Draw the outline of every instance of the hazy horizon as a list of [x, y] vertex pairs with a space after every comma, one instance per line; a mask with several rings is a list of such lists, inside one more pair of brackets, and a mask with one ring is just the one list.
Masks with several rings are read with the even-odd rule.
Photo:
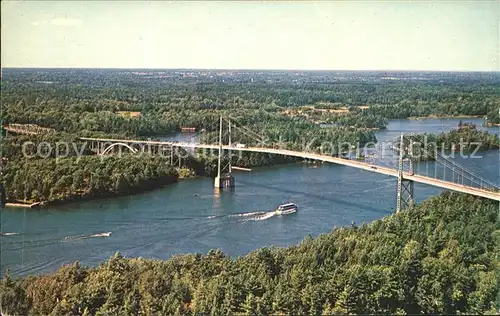
[[498, 46], [498, 15], [500, 4], [496, 1], [469, 2], [465, 1], [431, 2], [427, 1], [357, 2], [332, 1], [312, 2], [71, 2], [2, 1], [2, 68], [154, 69], [309, 71], [393, 71], [496, 72], [500, 70]]
[[398, 72], [400, 73], [407, 72], [450, 73], [496, 73], [500, 74], [500, 70], [434, 70], [404, 69], [280, 69], [238, 68], [163, 68], [147, 68], [135, 67], [137, 68], [129, 67], [63, 67], [65, 66], [57, 67], [38, 67], [1, 67], [1, 69], [28, 69], [33, 70], [37, 69], [52, 70], [62, 70], [66, 69], [79, 70], [142, 70], [159, 71], [164, 70], [171, 71], [175, 70], [188, 71], [192, 70], [195, 71], [249, 71], [254, 72], [254, 71], [301, 72]]

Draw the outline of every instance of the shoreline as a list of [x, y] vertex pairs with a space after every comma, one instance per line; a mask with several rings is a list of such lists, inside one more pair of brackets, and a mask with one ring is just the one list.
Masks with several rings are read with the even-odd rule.
[[[61, 200], [30, 202], [26, 202], [14, 201], [5, 203], [5, 208], [12, 209], [31, 209], [42, 210], [47, 207], [62, 207], [70, 204], [100, 200], [111, 199], [120, 197], [131, 196], [148, 192], [164, 188], [168, 186], [172, 185], [181, 181], [192, 180], [203, 177], [211, 178], [213, 177], [194, 174], [189, 176], [179, 176], [174, 182], [150, 188], [143, 189], [124, 194], [116, 194], [105, 196], [94, 196], [82, 195], [74, 196], [70, 198]], [[304, 163], [304, 161], [293, 162], [273, 165], [252, 167], [252, 170], [284, 166], [294, 164]]]
[[458, 119], [477, 118], [482, 118], [485, 116], [481, 115], [431, 115], [427, 116], [415, 116], [409, 117], [406, 119], [411, 120], [416, 120], [435, 119]]
[[[78, 203], [99, 200], [111, 199], [120, 197], [131, 196], [157, 190], [172, 185], [181, 181], [192, 180], [204, 177], [213, 178], [208, 175], [200, 175], [195, 174], [187, 176], [180, 176], [173, 182], [154, 187], [142, 189], [138, 191], [134, 191], [130, 193], [122, 194], [116, 194], [105, 196], [88, 196], [86, 195], [74, 196], [70, 198], [62, 200], [31, 202], [23, 202], [17, 201], [7, 202], [4, 207], [12, 210], [21, 208], [26, 209], [42, 210], [47, 207], [62, 207], [74, 203]], [[323, 162], [310, 162], [306, 160], [302, 160], [300, 161], [295, 161], [287, 163], [275, 164], [260, 166], [255, 166], [251, 167], [251, 170], [263, 170], [271, 168], [302, 164], [306, 165], [315, 164], [323, 164]], [[483, 150], [478, 152], [486, 152], [490, 150], [498, 150], [498, 148]], [[420, 161], [435, 161], [435, 159], [424, 159]], [[243, 173], [247, 171], [239, 171]]]
[[43, 206], [45, 204], [42, 202], [31, 202], [14, 201], [10, 202], [7, 202], [5, 203], [5, 207], [14, 208], [38, 208]]
[[[303, 236], [301, 240], [288, 242], [284, 245], [255, 245], [252, 249], [237, 254], [214, 247], [209, 250], [201, 250], [178, 251], [168, 255], [149, 254], [145, 256], [139, 254], [123, 255], [120, 249], [96, 262], [86, 263], [76, 259], [56, 264], [47, 269], [16, 273], [9, 273], [10, 278], [25, 289], [19, 293], [26, 296], [29, 303], [29, 289], [50, 285], [51, 293], [58, 289], [71, 299], [78, 299], [87, 297], [74, 290], [74, 286], [81, 287], [94, 286], [98, 289], [113, 281], [109, 274], [110, 264], [118, 264], [127, 273], [124, 277], [134, 284], [124, 288], [132, 294], [144, 279], [152, 275], [157, 271], [164, 271], [166, 265], [182, 266], [189, 275], [200, 276], [196, 272], [203, 267], [221, 267], [225, 270], [214, 275], [222, 277], [229, 276], [226, 283], [231, 281], [232, 277], [250, 273], [259, 274], [259, 265], [253, 264], [258, 256], [263, 263], [270, 256], [285, 258], [284, 260], [299, 260], [307, 251], [312, 256], [318, 253], [318, 249], [325, 249], [331, 245], [338, 245], [347, 236], [354, 236], [360, 240], [368, 238], [372, 242], [378, 242], [383, 248], [386, 227], [403, 227], [401, 235], [406, 236], [404, 232], [416, 230], [411, 223], [419, 218], [422, 212], [432, 225], [443, 225], [443, 231], [453, 234], [467, 229], [467, 219], [475, 217], [469, 214], [480, 214], [482, 219], [476, 227], [486, 221], [490, 234], [485, 234], [484, 241], [494, 232], [494, 227], [498, 222], [494, 205], [479, 198], [472, 199], [461, 193], [442, 193], [437, 196], [427, 198], [415, 205], [417, 212], [403, 211], [407, 214], [390, 213], [362, 223], [362, 227], [355, 223], [337, 226], [333, 224], [330, 229], [315, 235]], [[186, 286], [172, 289], [182, 291], [186, 288], [190, 291], [189, 301], [183, 303], [187, 306], [204, 294], [188, 284], [198, 284], [214, 278], [212, 273], [196, 279], [186, 279]], [[83, 270], [85, 274], [78, 282], [60, 285], [57, 281], [69, 274]], [[285, 270], [286, 262], [279, 265], [277, 270], [270, 270], [266, 272], [267, 281], [276, 278], [274, 271], [280, 271], [278, 277], [284, 278], [293, 269]], [[477, 258], [494, 258], [491, 253], [485, 257], [489, 250], [481, 248], [482, 243], [474, 241], [483, 252], [477, 254]], [[405, 256], [405, 251], [398, 251], [392, 265], [397, 269], [399, 263]], [[443, 221], [439, 215], [440, 210], [447, 211], [452, 214]], [[406, 249], [416, 241], [410, 237], [403, 241]], [[329, 274], [325, 273], [322, 283], [326, 285], [330, 284]], [[425, 253], [419, 253], [417, 259], [424, 260], [430, 257]], [[473, 213], [461, 207], [465, 203], [470, 203]], [[91, 235], [95, 237], [108, 237], [112, 232]], [[363, 253], [364, 248], [351, 250], [352, 254]], [[372, 267], [369, 263], [359, 267], [369, 271]], [[435, 270], [431, 269], [425, 274], [432, 277]], [[489, 270], [494, 271], [495, 265], [488, 265]], [[348, 285], [350, 280], [346, 277], [343, 282]], [[338, 265], [342, 265], [342, 258], [338, 258]], [[399, 275], [391, 275], [394, 280], [398, 279]], [[271, 280], [268, 285], [271, 289], [274, 285]], [[94, 284], [97, 278], [101, 283]], [[328, 262], [324, 263], [324, 267], [328, 267]], [[250, 267], [254, 270], [242, 270]], [[147, 288], [144, 297], [148, 297]], [[41, 296], [40, 303], [46, 297]], [[473, 267], [473, 260], [468, 266]], [[165, 271], [167, 278], [170, 271]], [[213, 289], [208, 288], [206, 294]], [[438, 252], [433, 257], [439, 257]], [[348, 265], [341, 267], [349, 269]], [[405, 284], [396, 282], [390, 284]], [[374, 294], [380, 293], [375, 289]], [[421, 232], [426, 229], [420, 227]], [[317, 280], [310, 280], [311, 284]], [[11, 283], [10, 288], [16, 286]], [[336, 270], [336, 265], [331, 270]], [[405, 220], [408, 216], [411, 220]], [[354, 263], [355, 267], [360, 266]], [[448, 206], [452, 211], [448, 211]]]
[[[6, 203], [5, 207], [11, 209], [22, 208], [26, 208], [40, 210], [44, 210], [47, 206], [54, 207], [59, 207], [74, 203], [86, 202], [98, 200], [102, 200], [135, 195], [148, 192], [166, 187], [172, 185], [176, 183], [181, 179], [186, 179], [195, 178], [196, 176], [192, 177], [186, 178], [179, 178], [174, 182], [151, 188], [143, 189], [139, 191], [134, 191], [130, 193], [122, 194], [118, 194], [103, 196], [95, 196], [83, 195], [73, 196], [70, 198], [62, 200], [44, 201], [34, 202], [30, 204], [28, 203], [22, 203], [10, 202]], [[29, 206], [31, 205], [37, 205], [35, 206]]]
[[[16, 201], [6, 202], [5, 207], [10, 209], [19, 208], [33, 208], [42, 209], [48, 206], [55, 206], [57, 207], [75, 203], [83, 202], [128, 196], [144, 193], [155, 190], [160, 189], [183, 180], [194, 179], [202, 177], [211, 177], [208, 175], [203, 175], [195, 174], [193, 169], [184, 169], [188, 172], [182, 175], [181, 176], [180, 171], [176, 180], [170, 183], [148, 188], [143, 188], [137, 191], [132, 191], [128, 193], [120, 194], [113, 194], [101, 196], [77, 195], [62, 200], [42, 201], [34, 202]], [[300, 160], [298, 161], [293, 161], [275, 164], [247, 167], [249, 168], [259, 170], [290, 165], [301, 164], [310, 164], [312, 163], [306, 160]], [[437, 118], [451, 118], [480, 117], [478, 116], [463, 116], [448, 116], [438, 117], [434, 116], [424, 117], [417, 117], [407, 118], [409, 119], [419, 120]], [[364, 130], [382, 130], [379, 128], [368, 128]], [[429, 158], [420, 161], [435, 161], [435, 159]], [[497, 148], [482, 150], [480, 151], [497, 150]], [[311, 162], [316, 164], [322, 164], [323, 162]], [[374, 143], [379, 144], [378, 139]], [[500, 126], [500, 123], [495, 125]]]

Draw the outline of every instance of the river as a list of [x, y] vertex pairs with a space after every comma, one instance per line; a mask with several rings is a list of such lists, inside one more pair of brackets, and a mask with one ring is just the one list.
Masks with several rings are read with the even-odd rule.
[[[184, 180], [164, 188], [131, 196], [76, 203], [39, 210], [3, 209], [1, 215], [1, 231], [14, 234], [0, 237], [2, 274], [8, 268], [13, 275], [19, 276], [54, 271], [62, 265], [77, 261], [85, 265], [97, 265], [119, 250], [125, 257], [138, 257], [166, 259], [174, 254], [199, 252], [204, 253], [213, 248], [220, 248], [231, 256], [242, 255], [264, 246], [288, 246], [299, 242], [307, 235], [316, 236], [330, 231], [335, 227], [369, 222], [390, 214], [394, 211], [396, 198], [396, 179], [343, 166], [325, 164], [315, 167], [309, 164], [294, 164], [284, 166], [254, 169], [251, 173], [237, 171], [235, 192], [214, 193], [212, 180], [208, 178], [197, 178]], [[386, 130], [377, 132], [377, 137], [380, 142], [395, 138], [402, 132], [442, 132], [456, 127], [459, 119], [429, 119], [425, 120], [392, 120]], [[471, 159], [457, 158], [460, 163], [494, 183], [500, 183], [498, 151], [481, 152], [482, 159]], [[271, 212], [277, 205], [289, 201], [297, 202], [300, 210], [295, 214], [284, 216], [273, 216]], [[415, 184], [415, 194], [418, 201], [440, 193], [439, 189], [423, 185]], [[418, 165], [421, 170], [434, 170], [434, 162]], [[465, 119], [479, 125], [483, 122], [479, 119]], [[488, 131], [499, 134], [499, 129], [491, 127]]]

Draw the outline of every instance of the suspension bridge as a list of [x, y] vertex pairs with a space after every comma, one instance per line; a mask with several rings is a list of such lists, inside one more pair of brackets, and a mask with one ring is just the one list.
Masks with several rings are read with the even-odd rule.
[[[185, 141], [160, 141], [152, 140], [81, 137], [79, 139], [90, 144], [90, 149], [100, 155], [112, 154], [124, 148], [133, 153], [170, 154], [172, 163], [175, 148], [191, 149], [193, 153], [197, 149], [207, 149], [217, 152], [218, 158], [217, 175], [214, 182], [214, 187], [219, 188], [235, 187], [233, 172], [231, 157], [226, 165], [222, 164], [224, 153], [233, 158], [233, 151], [263, 153], [289, 156], [347, 166], [367, 171], [397, 178], [397, 204], [396, 211], [413, 208], [414, 202], [414, 183], [420, 183], [440, 188], [464, 193], [493, 200], [500, 201], [500, 189], [498, 185], [484, 179], [450, 159], [441, 154], [436, 150], [432, 153], [437, 164], [441, 166], [440, 173], [436, 168], [433, 176], [427, 172], [423, 174], [416, 172], [416, 160], [413, 155], [413, 145], [411, 135], [402, 135], [393, 143], [397, 150], [395, 167], [388, 167], [348, 158], [320, 153], [315, 150], [300, 151], [283, 148], [275, 143], [268, 143], [261, 135], [240, 123], [233, 118], [223, 118], [221, 115], [218, 128], [203, 129]], [[181, 159], [179, 155], [178, 160], [180, 165]], [[223, 129], [225, 123], [227, 128]]]

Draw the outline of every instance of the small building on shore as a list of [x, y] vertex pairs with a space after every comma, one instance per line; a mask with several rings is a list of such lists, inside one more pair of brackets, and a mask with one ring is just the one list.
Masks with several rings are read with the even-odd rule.
[[181, 127], [181, 132], [189, 133], [196, 132], [196, 127]]

